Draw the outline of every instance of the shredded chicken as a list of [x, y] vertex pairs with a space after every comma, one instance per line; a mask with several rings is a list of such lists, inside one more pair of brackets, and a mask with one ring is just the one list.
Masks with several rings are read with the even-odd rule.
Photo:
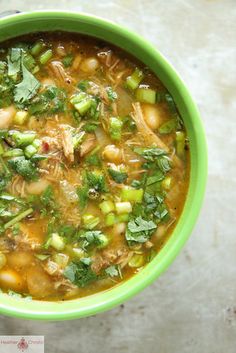
[[83, 143], [81, 144], [80, 151], [80, 156], [82, 157], [84, 156], [96, 147], [96, 136], [93, 134], [87, 134], [85, 139]]
[[10, 184], [9, 185], [8, 190], [10, 193], [11, 194], [16, 196], [25, 197], [26, 195], [26, 183], [22, 176], [18, 175], [15, 175], [12, 180]]
[[104, 250], [101, 254], [97, 254], [93, 256], [93, 262], [91, 267], [94, 272], [98, 273], [103, 269], [112, 264], [119, 264], [122, 268], [126, 265], [133, 254], [133, 252], [131, 252], [124, 246], [117, 249], [108, 249]]
[[143, 114], [140, 103], [136, 102], [137, 103], [132, 104], [134, 110], [131, 114], [131, 115], [135, 122], [138, 130], [141, 132], [147, 146], [154, 145], [168, 152], [169, 150], [168, 146], [166, 146], [164, 142], [149, 128], [144, 119]]
[[52, 77], [59, 81], [60, 84], [63, 85], [69, 85], [73, 82], [72, 78], [65, 70], [62, 63], [59, 61], [52, 61], [49, 65], [49, 70], [51, 71], [52, 75]]
[[70, 126], [62, 124], [60, 125], [59, 125], [61, 132], [62, 144], [65, 157], [67, 158], [69, 162], [73, 162], [74, 160], [74, 149], [72, 136]]

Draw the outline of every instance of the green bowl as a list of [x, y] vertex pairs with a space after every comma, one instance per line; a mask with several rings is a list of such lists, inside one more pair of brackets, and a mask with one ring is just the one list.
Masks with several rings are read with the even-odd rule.
[[122, 303], [139, 292], [159, 277], [175, 258], [189, 237], [198, 216], [204, 194], [207, 176], [207, 150], [204, 132], [197, 108], [184, 84], [174, 69], [158, 51], [144, 39], [132, 32], [111, 22], [89, 15], [79, 13], [51, 11], [40, 11], [13, 15], [0, 19], [0, 42], [17, 36], [40, 31], [59, 31], [75, 32], [88, 35], [102, 39], [116, 45], [135, 56], [149, 67], [160, 79], [173, 96], [185, 124], [190, 142], [191, 167], [190, 178], [190, 184], [185, 205], [181, 216], [171, 236], [158, 254], [142, 271], [123, 283], [111, 289], [83, 298], [62, 302], [52, 302], [32, 300], [17, 299], [4, 294], [0, 294], [0, 313], [16, 317], [47, 320], [63, 320], [79, 318], [95, 314], [112, 308]]

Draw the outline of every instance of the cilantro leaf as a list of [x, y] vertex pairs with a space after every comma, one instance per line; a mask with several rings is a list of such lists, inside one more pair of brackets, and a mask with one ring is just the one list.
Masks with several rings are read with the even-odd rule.
[[65, 68], [67, 68], [71, 66], [74, 59], [73, 55], [71, 54], [69, 54], [65, 56], [62, 60], [62, 62]]
[[86, 176], [88, 185], [90, 188], [94, 188], [96, 191], [101, 192], [107, 192], [107, 188], [106, 186], [105, 179], [104, 175], [95, 173], [96, 172], [88, 172], [87, 170]]
[[111, 277], [115, 277], [119, 276], [119, 272], [117, 268], [117, 267], [118, 266], [112, 265], [110, 266], [105, 269], [105, 273], [109, 276]]
[[128, 177], [128, 174], [125, 172], [118, 171], [111, 168], [108, 168], [108, 172], [109, 174], [116, 183], [122, 183], [126, 181]]
[[151, 236], [157, 227], [157, 226], [152, 220], [148, 221], [144, 219], [140, 216], [138, 216], [138, 217], [128, 222], [125, 237], [129, 244], [133, 242], [138, 243], [144, 243], [149, 240]]
[[117, 98], [118, 97], [116, 92], [112, 89], [113, 88], [109, 86], [109, 87], [106, 88], [107, 95], [109, 100], [112, 102], [114, 102]]
[[64, 276], [68, 279], [74, 284], [79, 287], [84, 287], [88, 285], [98, 279], [98, 277], [96, 273], [91, 269], [91, 261], [89, 258], [86, 258], [82, 259], [78, 262], [72, 262], [65, 268], [64, 272]]
[[33, 74], [32, 74], [28, 71], [24, 65], [23, 60], [21, 57], [22, 77], [22, 81], [18, 84], [15, 86], [14, 97], [15, 102], [19, 103], [23, 103], [28, 101], [29, 100], [33, 97], [34, 97], [38, 90], [40, 86], [40, 85], [39, 81], [35, 78]]
[[8, 163], [11, 168], [18, 174], [22, 176], [24, 179], [29, 180], [36, 180], [38, 176], [38, 171], [37, 173], [36, 165], [31, 161], [24, 158], [26, 157], [15, 157], [15, 158], [8, 160]]

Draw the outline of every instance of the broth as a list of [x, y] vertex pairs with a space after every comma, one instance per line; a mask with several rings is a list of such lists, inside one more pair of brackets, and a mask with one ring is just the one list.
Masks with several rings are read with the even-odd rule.
[[187, 137], [183, 122], [171, 96], [156, 76], [145, 66], [120, 49], [95, 39], [73, 34], [57, 33], [45, 33], [20, 38], [2, 44], [0, 48], [0, 288], [11, 295], [47, 300], [65, 300], [89, 295], [116, 285], [126, 280], [142, 269], [160, 250], [172, 232], [181, 214], [188, 188], [190, 163]]

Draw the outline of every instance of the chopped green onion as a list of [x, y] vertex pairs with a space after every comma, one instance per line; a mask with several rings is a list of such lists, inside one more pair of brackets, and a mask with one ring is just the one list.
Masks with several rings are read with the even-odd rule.
[[115, 203], [116, 211], [118, 214], [131, 213], [132, 211], [132, 206], [130, 202], [126, 201], [127, 202], [119, 202]]
[[185, 143], [185, 133], [182, 131], [177, 131], [176, 134], [176, 152], [178, 156], [183, 157], [184, 153]]
[[176, 119], [170, 119], [159, 127], [158, 132], [162, 134], [166, 134], [170, 133], [175, 130], [176, 126]]
[[36, 136], [36, 133], [34, 132], [29, 132], [23, 133], [18, 131], [14, 131], [11, 135], [12, 138], [16, 145], [16, 147], [25, 147], [33, 142]]
[[143, 193], [144, 193], [143, 189], [135, 189], [128, 187], [124, 188], [123, 188], [121, 192], [121, 199], [124, 201], [138, 202], [141, 203], [143, 198]]
[[24, 153], [27, 158], [30, 158], [37, 153], [37, 148], [36, 148], [31, 144], [32, 145], [28, 145], [24, 150]]
[[136, 68], [132, 74], [131, 76], [127, 77], [126, 81], [126, 85], [130, 90], [134, 90], [138, 87], [142, 80], [143, 80], [144, 76], [143, 72], [137, 68]]
[[48, 49], [48, 50], [44, 52], [40, 55], [39, 60], [42, 65], [44, 65], [52, 58], [53, 54], [53, 53], [51, 49]]
[[107, 201], [103, 201], [103, 202], [99, 204], [99, 206], [103, 214], [107, 214], [115, 210], [114, 203], [112, 201], [108, 200]]
[[114, 213], [110, 213], [106, 215], [105, 222], [106, 226], [111, 226], [115, 224], [116, 222], [116, 217]]
[[25, 211], [21, 213], [8, 222], [4, 225], [4, 229], [8, 229], [10, 227], [14, 225], [26, 217], [34, 211], [32, 210], [34, 209], [30, 208]]
[[141, 102], [142, 103], [146, 103], [155, 104], [156, 102], [156, 91], [153, 90], [149, 88], [145, 88], [141, 87], [143, 88], [138, 88], [135, 93], [135, 94], [137, 101]]
[[27, 111], [18, 111], [15, 115], [13, 121], [14, 123], [18, 125], [22, 125], [26, 122], [29, 117], [29, 115]]
[[65, 242], [63, 238], [64, 237], [59, 236], [59, 234], [57, 233], [52, 233], [51, 236], [50, 245], [54, 248], [59, 251], [63, 250], [65, 246]]
[[94, 228], [98, 225], [100, 221], [99, 217], [94, 216], [90, 214], [84, 214], [82, 217], [84, 227], [89, 230]]
[[112, 140], [119, 141], [121, 139], [121, 135], [123, 123], [120, 119], [115, 117], [111, 117], [109, 121], [109, 132]]
[[31, 49], [31, 54], [34, 56], [40, 55], [39, 54], [42, 50], [44, 46], [44, 43], [40, 40], [41, 41], [37, 41], [33, 46]]
[[18, 148], [14, 149], [10, 149], [3, 153], [3, 157], [9, 157], [7, 158], [16, 157], [23, 156], [23, 154], [24, 154], [22, 149], [17, 149]]

